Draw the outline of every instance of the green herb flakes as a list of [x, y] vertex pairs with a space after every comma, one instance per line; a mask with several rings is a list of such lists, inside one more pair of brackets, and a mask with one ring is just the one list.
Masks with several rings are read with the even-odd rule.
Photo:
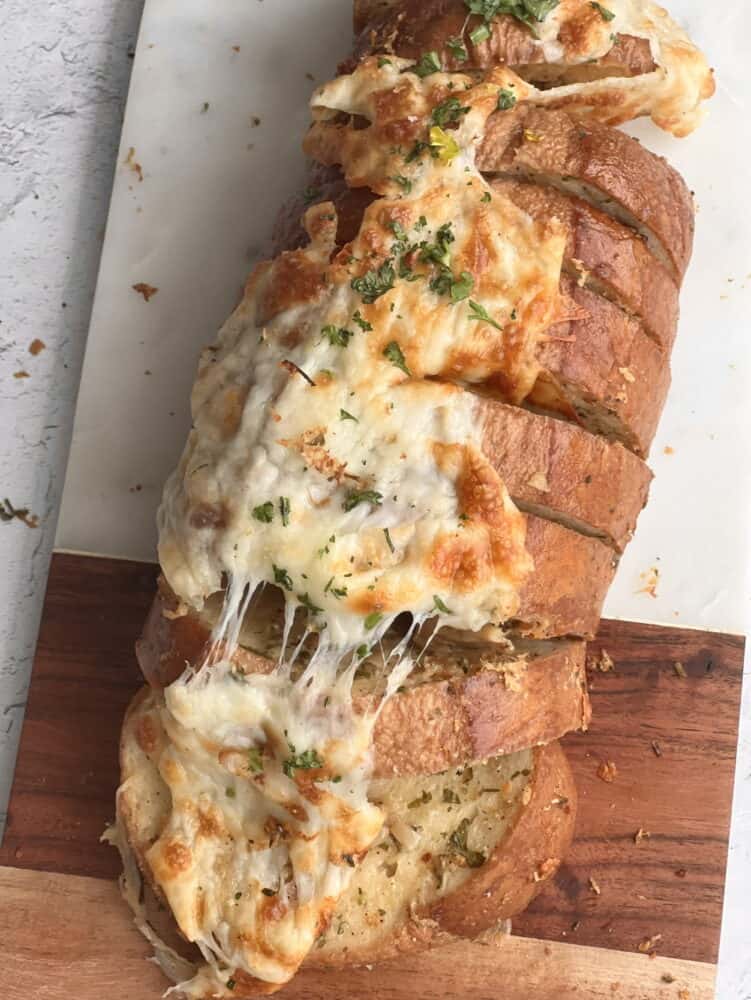
[[439, 55], [436, 51], [430, 51], [422, 54], [418, 62], [414, 67], [414, 71], [419, 77], [423, 78], [437, 72], [441, 71], [441, 63]]
[[497, 105], [497, 109], [503, 111], [508, 110], [514, 107], [517, 101], [516, 95], [509, 89], [501, 88], [498, 95]]
[[273, 501], [268, 501], [252, 509], [252, 517], [263, 523], [270, 523], [273, 521], [274, 509]]
[[288, 743], [290, 756], [283, 763], [283, 771], [288, 777], [292, 777], [295, 770], [306, 770], [324, 767], [324, 762], [320, 757], [315, 749], [308, 749], [298, 754], [293, 744]]
[[297, 594], [297, 600], [313, 615], [317, 615], [322, 613], [323, 609], [317, 606], [312, 600], [307, 592], [303, 594]]
[[353, 290], [359, 293], [366, 304], [371, 304], [394, 287], [396, 276], [392, 261], [387, 260], [377, 269], [371, 269], [362, 276], [353, 279], [351, 283]]
[[470, 824], [470, 819], [466, 817], [449, 837], [449, 844], [455, 853], [463, 857], [470, 868], [477, 868], [483, 865], [486, 861], [486, 857], [484, 853], [470, 849], [467, 845], [467, 837]]
[[274, 576], [275, 583], [284, 589], [291, 592], [293, 590], [293, 586], [291, 578], [287, 570], [272, 564], [272, 568]]
[[379, 612], [372, 612], [367, 615], [364, 621], [364, 628], [368, 631], [370, 631], [378, 625], [383, 618], [383, 614]]
[[460, 36], [449, 38], [446, 42], [446, 46], [456, 62], [465, 62], [468, 58], [468, 53], [461, 37]]
[[374, 490], [365, 490], [361, 491], [350, 491], [346, 496], [343, 503], [343, 508], [347, 513], [363, 503], [368, 503], [374, 506], [381, 506], [383, 499], [382, 494]]
[[495, 328], [501, 330], [501, 326], [488, 314], [486, 309], [481, 305], [471, 300], [469, 301], [470, 311], [469, 318], [481, 322], [487, 322]]
[[340, 420], [348, 420], [356, 422], [359, 422], [358, 418], [357, 418], [347, 411], [342, 408], [340, 411]]
[[396, 551], [388, 528], [383, 529], [385, 538], [389, 548], [392, 553]]
[[615, 13], [605, 7], [597, 2], [591, 2], [590, 6], [600, 14], [604, 21], [609, 22], [615, 19]]
[[259, 773], [263, 771], [264, 767], [262, 751], [258, 748], [255, 747], [248, 750], [248, 767], [251, 772], [255, 773]]
[[281, 496], [279, 499], [279, 510], [281, 517], [283, 526], [288, 526], [291, 509], [291, 506], [289, 498]]
[[470, 108], [467, 106], [463, 106], [457, 97], [451, 96], [433, 108], [431, 119], [432, 124], [443, 127], [449, 125], [458, 123], [463, 116], [469, 112]]
[[383, 356], [408, 376], [412, 374], [408, 367], [403, 353], [399, 345], [396, 341], [391, 341], [382, 352]]
[[353, 332], [345, 328], [337, 327], [333, 325], [327, 325], [322, 328], [322, 335], [328, 339], [329, 343], [333, 346], [347, 347], [349, 342], [353, 335]]
[[441, 613], [446, 614], [452, 614], [451, 610], [447, 607], [445, 603], [438, 595], [434, 595], [433, 599], [435, 608]]

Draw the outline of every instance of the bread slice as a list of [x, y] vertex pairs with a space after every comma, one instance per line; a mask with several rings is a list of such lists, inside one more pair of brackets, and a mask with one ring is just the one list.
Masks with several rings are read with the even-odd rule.
[[[399, 953], [423, 949], [454, 936], [475, 937], [521, 911], [557, 869], [572, 839], [576, 809], [576, 791], [569, 766], [558, 743], [493, 759], [481, 764], [465, 765], [434, 776], [373, 780], [368, 796], [381, 805], [387, 817], [384, 831], [355, 871], [330, 923], [307, 960], [312, 966], [379, 961]], [[119, 845], [124, 854], [132, 852], [145, 884], [128, 892], [131, 899], [144, 900], [150, 890], [158, 902], [160, 894], [146, 857], [169, 817], [170, 795], [156, 764], [166, 739], [154, 710], [159, 694], [144, 688], [131, 703], [123, 725], [120, 748], [121, 782], [117, 797]], [[152, 929], [186, 960], [201, 961], [195, 949], [179, 937], [170, 917], [152, 904]], [[242, 976], [237, 974], [235, 996], [255, 995], [243, 990]]]
[[641, 321], [646, 332], [666, 351], [670, 350], [675, 339], [679, 309], [677, 285], [667, 268], [650, 253], [643, 240], [631, 229], [581, 199], [535, 183], [498, 179], [492, 182], [492, 187], [534, 218], [541, 219], [557, 218], [563, 223], [568, 237], [565, 253], [565, 269], [584, 287], [611, 300]]
[[507, 176], [545, 184], [589, 202], [643, 237], [648, 248], [679, 282], [683, 278], [691, 254], [694, 229], [694, 211], [691, 195], [682, 178], [666, 161], [647, 150], [637, 141], [617, 129], [590, 121], [584, 122], [561, 110], [548, 110], [522, 104], [512, 110], [493, 114], [488, 121], [483, 141], [478, 151], [477, 165], [484, 174]]
[[441, 943], [453, 937], [474, 938], [523, 910], [557, 869], [572, 840], [576, 809], [576, 789], [564, 754], [558, 743], [428, 777], [394, 779], [374, 782], [368, 795], [387, 812], [387, 831], [358, 866], [330, 924], [307, 960], [308, 965], [336, 965], [374, 962]]
[[[575, 640], [492, 642], [476, 634], [446, 630], [434, 637], [428, 625], [423, 634], [432, 636], [409, 678], [382, 710], [374, 731], [374, 772], [376, 776], [430, 774], [457, 765], [550, 742], [570, 731], [587, 728], [591, 713], [586, 687], [585, 644]], [[186, 664], [200, 665], [216, 618], [218, 601], [211, 602], [199, 613], [182, 610], [162, 581], [136, 650], [145, 679], [155, 688], [166, 686], [184, 671]], [[260, 607], [248, 614], [233, 659], [240, 672], [265, 674], [273, 669], [280, 649], [282, 613], [278, 596], [269, 588]], [[384, 691], [386, 674], [383, 651], [376, 649], [361, 663], [352, 691], [359, 711], [375, 708]], [[401, 636], [393, 635], [391, 645]]]
[[[573, 65], [562, 62], [547, 62], [543, 48], [535, 43], [534, 36], [526, 26], [511, 16], [501, 15], [493, 18], [488, 39], [478, 44], [471, 43], [470, 32], [476, 22], [467, 20], [467, 8], [463, 0], [354, 0], [354, 34], [359, 35], [353, 60], [344, 65], [349, 66], [364, 56], [377, 52], [393, 52], [403, 57], [417, 60], [425, 52], [438, 51], [444, 69], [464, 72], [485, 69], [501, 64], [507, 65], [529, 82], [549, 85], [575, 83], [612, 76], [627, 77], [649, 72], [655, 68], [648, 40], [625, 35], [617, 35], [609, 52], [597, 59]], [[468, 59], [458, 61], [447, 44], [448, 39], [463, 37]]]
[[577, 284], [570, 276], [562, 275], [561, 288], [585, 313], [585, 317], [556, 325], [548, 330], [538, 352], [543, 371], [527, 400], [530, 404], [571, 417], [572, 412], [588, 430], [620, 442], [639, 456], [646, 457], [654, 437], [670, 384], [669, 358], [645, 332], [640, 321], [626, 313], [607, 299]]
[[498, 471], [514, 501], [520, 508], [548, 520], [555, 520], [576, 531], [601, 538], [621, 552], [632, 536], [638, 515], [646, 503], [652, 474], [644, 462], [622, 446], [592, 434], [577, 425], [508, 405], [492, 399], [482, 399], [480, 419], [484, 421], [483, 450]]

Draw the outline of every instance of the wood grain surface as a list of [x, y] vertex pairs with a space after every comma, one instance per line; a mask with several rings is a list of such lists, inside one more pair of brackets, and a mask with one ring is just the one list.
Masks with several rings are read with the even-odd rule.
[[[717, 957], [734, 765], [744, 640], [700, 631], [605, 621], [590, 656], [595, 663], [605, 648], [616, 666], [612, 672], [589, 671], [595, 720], [588, 734], [568, 736], [565, 745], [579, 785], [580, 803], [576, 842], [560, 873], [527, 912], [515, 921], [515, 932], [527, 938], [632, 953], [642, 964], [649, 960], [636, 952], [641, 941], [661, 934], [657, 952], [675, 958], [714, 964]], [[141, 682], [132, 649], [153, 593], [156, 569], [153, 565], [59, 554], [53, 561], [0, 864], [17, 869], [110, 880], [119, 872], [116, 852], [97, 841], [112, 814], [117, 775], [117, 733], [126, 705]], [[614, 762], [617, 774], [612, 782], [602, 780], [597, 771], [604, 762]], [[639, 829], [650, 835], [634, 842]]]
[[[281, 995], [286, 1000], [441, 1000], [490, 1000], [562, 1000], [576, 996], [590, 1000], [712, 1000], [715, 966], [665, 958], [610, 951], [605, 962], [600, 949], [512, 937], [490, 946], [459, 943], [428, 953], [368, 968], [346, 969], [333, 972], [303, 971]], [[0, 937], [2, 941], [4, 998], [10, 1000], [155, 1000], [163, 994], [166, 982], [155, 965], [147, 961], [149, 946], [126, 915], [114, 883], [88, 878], [0, 868]]]

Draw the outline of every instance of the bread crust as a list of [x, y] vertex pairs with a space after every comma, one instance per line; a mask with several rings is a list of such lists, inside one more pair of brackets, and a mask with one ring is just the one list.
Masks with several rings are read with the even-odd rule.
[[[379, 52], [391, 52], [405, 58], [418, 60], [424, 52], [435, 51], [440, 54], [443, 67], [449, 71], [481, 70], [502, 64], [512, 67], [528, 81], [572, 83], [604, 76], [633, 76], [648, 72], [655, 68], [647, 40], [618, 34], [610, 51], [599, 59], [574, 65], [546, 63], [543, 48], [536, 44], [529, 28], [510, 15], [496, 16], [489, 26], [490, 36], [486, 41], [474, 45], [469, 34], [480, 20], [467, 18], [467, 9], [462, 0], [354, 0], [354, 23], [357, 40], [353, 57], [342, 66], [345, 71], [366, 55]], [[469, 58], [459, 61], [446, 45], [449, 39], [462, 36]]]
[[478, 405], [484, 426], [482, 449], [498, 471], [514, 501], [525, 509], [545, 509], [550, 517], [557, 515], [580, 522], [605, 538], [619, 551], [623, 550], [634, 532], [638, 515], [646, 503], [652, 474], [644, 462], [621, 445], [589, 433], [577, 425], [507, 405], [493, 399], [479, 398]]
[[[593, 407], [595, 421], [606, 419], [612, 423], [612, 435], [642, 458], [648, 454], [669, 389], [671, 377], [668, 357], [645, 332], [639, 320], [630, 316], [610, 301], [577, 284], [570, 276], [562, 275], [561, 290], [585, 313], [582, 318], [558, 324], [548, 330], [538, 352], [538, 357], [544, 369], [543, 381], [547, 389], [536, 387], [528, 398], [530, 403], [557, 410], [568, 416], [571, 406], [582, 421], [592, 430], [605, 430], [593, 424], [587, 413]], [[556, 403], [552, 386], [559, 388], [560, 401]], [[578, 407], [578, 400], [587, 401], [587, 409]]]
[[565, 111], [544, 109], [522, 104], [510, 111], [494, 113], [488, 120], [483, 141], [478, 151], [477, 165], [484, 174], [497, 173], [558, 184], [574, 181], [601, 202], [605, 211], [632, 223], [653, 239], [651, 250], [662, 254], [679, 282], [682, 278], [690, 260], [694, 230], [694, 211], [691, 195], [683, 179], [664, 159], [650, 152], [634, 139], [617, 129], [591, 121], [583, 122]]
[[428, 949], [457, 937], [474, 938], [522, 911], [556, 872], [572, 841], [576, 816], [577, 794], [572, 774], [564, 753], [557, 742], [535, 750], [535, 766], [529, 801], [520, 810], [515, 822], [484, 864], [473, 872], [460, 888], [426, 909], [412, 911], [408, 920], [375, 948], [358, 949], [349, 946], [346, 952], [327, 954], [325, 959], [313, 949], [303, 967], [325, 966], [330, 967], [378, 962], [403, 954]]
[[[427, 681], [396, 693], [381, 711], [373, 736], [375, 778], [436, 773], [467, 762], [503, 755], [555, 740], [573, 730], [586, 729], [592, 714], [586, 686], [585, 643], [573, 640], [545, 643], [541, 647], [525, 646], [516, 654], [504, 646], [477, 639], [459, 642], [439, 636], [424, 654], [430, 673]], [[138, 649], [139, 664], [152, 687], [161, 687], [181, 674], [187, 663], [198, 664], [210, 634], [207, 622], [194, 612], [170, 618], [175, 605], [163, 585], [152, 606]], [[275, 663], [240, 646], [232, 658], [239, 668], [250, 672], [270, 672]], [[355, 691], [355, 709], [362, 712], [374, 707], [374, 698]]]
[[632, 230], [581, 199], [535, 183], [498, 179], [490, 185], [535, 219], [559, 218], [567, 233], [566, 267], [584, 286], [605, 295], [639, 318], [648, 334], [666, 351], [670, 351], [676, 335], [679, 310], [677, 285], [667, 269], [651, 254], [640, 237]]

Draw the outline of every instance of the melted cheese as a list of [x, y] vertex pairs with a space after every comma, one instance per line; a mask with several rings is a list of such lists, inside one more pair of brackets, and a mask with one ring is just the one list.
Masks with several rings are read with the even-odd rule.
[[[537, 348], [544, 329], [567, 314], [558, 289], [564, 237], [557, 224], [537, 224], [503, 197], [493, 196], [474, 166], [474, 150], [508, 73], [474, 86], [462, 75], [424, 81], [395, 64], [379, 67], [375, 58], [316, 93], [313, 106], [320, 117], [313, 130], [344, 164], [385, 195], [368, 208], [356, 239], [332, 258], [336, 217], [328, 204], [307, 213], [311, 245], [262, 266], [250, 280], [242, 303], [203, 358], [192, 397], [194, 428], [179, 467], [167, 486], [160, 514], [160, 561], [173, 591], [194, 607], [222, 587], [223, 578], [282, 583], [290, 602], [307, 605], [317, 626], [325, 621], [334, 645], [350, 646], [379, 637], [400, 611], [425, 616], [432, 608], [448, 608], [453, 625], [473, 629], [514, 616], [520, 585], [531, 564], [524, 547], [525, 521], [483, 455], [473, 399], [453, 382], [493, 382], [507, 399], [519, 401], [530, 392], [538, 373]], [[388, 135], [403, 127], [428, 140], [432, 109], [448, 98], [460, 104], [458, 128], [443, 132], [456, 149], [448, 163], [424, 150], [409, 164], [385, 144]], [[369, 117], [371, 128], [331, 125], [331, 117], [340, 113]], [[383, 294], [368, 294], [367, 283], [385, 276]], [[465, 504], [474, 495], [472, 515]]]
[[562, 0], [541, 25], [539, 34], [546, 61], [553, 62], [579, 63], [605, 56], [611, 50], [616, 34], [648, 40], [656, 70], [632, 77], [611, 77], [538, 91], [532, 99], [535, 103], [589, 113], [601, 121], [615, 125], [642, 115], [650, 115], [658, 126], [678, 136], [686, 136], [702, 122], [705, 112], [701, 103], [713, 95], [715, 87], [713, 75], [703, 54], [661, 6], [641, 0], [608, 0], [602, 6], [614, 16], [607, 21], [593, 5], [585, 0]]

